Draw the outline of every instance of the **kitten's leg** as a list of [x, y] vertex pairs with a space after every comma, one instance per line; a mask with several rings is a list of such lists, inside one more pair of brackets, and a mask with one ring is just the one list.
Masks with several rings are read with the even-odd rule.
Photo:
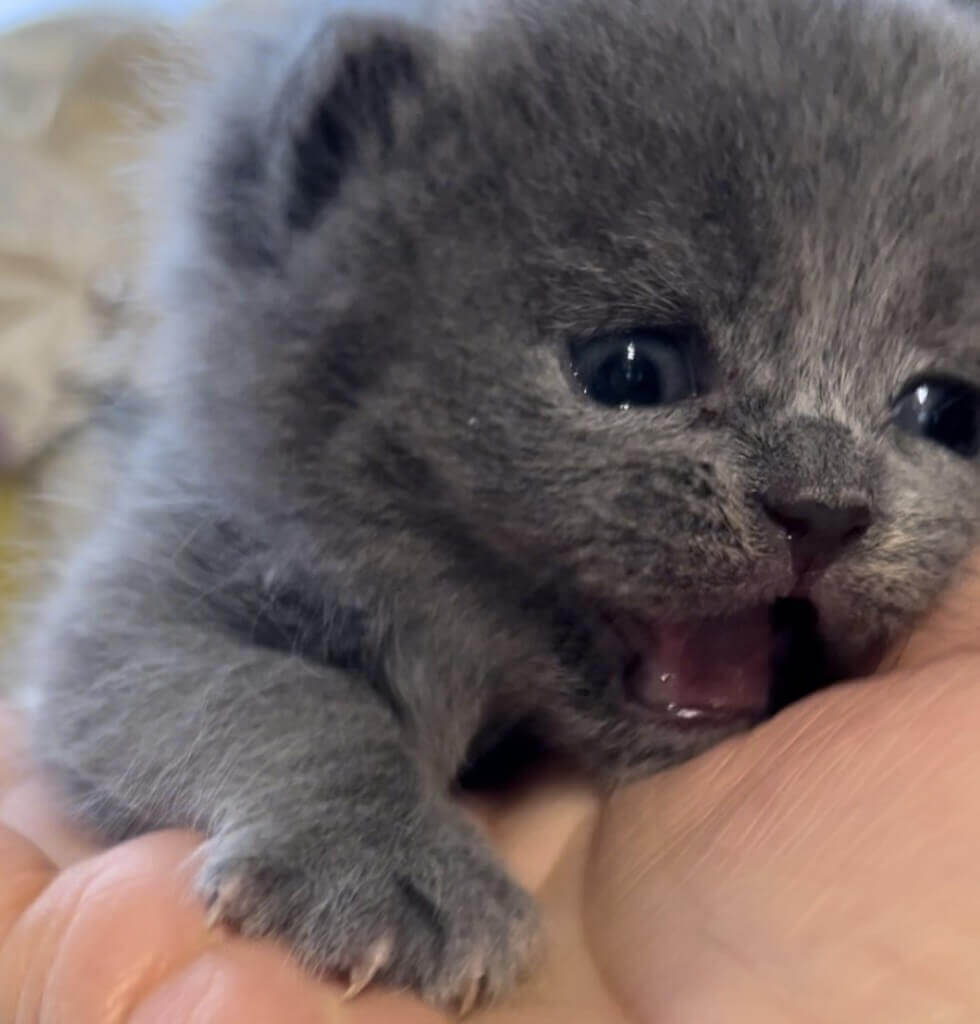
[[215, 919], [233, 924], [247, 934], [281, 936], [310, 967], [346, 972], [355, 990], [374, 977], [412, 988], [441, 1005], [467, 1006], [475, 996], [490, 997], [511, 987], [534, 949], [538, 927], [531, 900], [508, 879], [478, 834], [447, 801], [445, 779], [428, 778], [405, 728], [389, 705], [360, 677], [248, 644], [216, 628], [172, 621], [173, 600], [160, 604], [157, 617], [135, 595], [128, 604], [109, 579], [98, 594], [88, 585], [60, 607], [60, 641], [46, 660], [44, 698], [36, 720], [36, 745], [42, 759], [73, 795], [82, 815], [109, 837], [155, 826], [194, 825], [209, 835], [198, 886]]

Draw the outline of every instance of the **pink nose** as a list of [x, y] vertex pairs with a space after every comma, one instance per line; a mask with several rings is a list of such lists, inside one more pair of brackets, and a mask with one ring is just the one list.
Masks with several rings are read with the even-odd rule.
[[767, 516], [780, 530], [790, 547], [794, 570], [800, 574], [825, 568], [842, 554], [844, 550], [865, 535], [872, 522], [871, 508], [863, 504], [833, 506], [815, 500], [789, 501], [773, 500], [767, 497], [762, 503]]

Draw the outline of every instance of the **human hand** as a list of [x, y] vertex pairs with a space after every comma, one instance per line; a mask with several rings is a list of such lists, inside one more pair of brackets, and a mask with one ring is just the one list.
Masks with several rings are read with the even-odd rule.
[[602, 977], [628, 1021], [664, 1024], [783, 1024], [973, 1022], [980, 1020], [980, 821], [975, 807], [980, 784], [980, 751], [974, 737], [980, 725], [980, 558], [969, 573], [877, 678], [820, 694], [692, 763], [620, 793], [602, 809], [590, 841], [583, 881], [585, 927]]
[[[479, 815], [514, 872], [539, 897], [549, 935], [548, 960], [514, 1003], [480, 1014], [482, 1024], [548, 1024], [578, 1020], [608, 1024], [728, 1024], [812, 1021], [962, 1022], [980, 1020], [980, 818], [973, 809], [980, 771], [974, 735], [980, 725], [980, 562], [876, 681], [824, 692], [688, 764], [626, 789], [602, 806], [584, 789], [562, 780], [543, 781], [512, 800], [480, 806]], [[90, 1024], [182, 1022], [273, 1024], [287, 1011], [291, 1024], [437, 1024], [442, 1017], [403, 995], [375, 992], [343, 1005], [340, 987], [306, 978], [276, 946], [208, 931], [187, 883], [196, 837], [176, 832], [156, 833], [101, 853], [61, 826], [42, 788], [16, 753], [17, 722], [8, 714], [2, 736], [0, 840], [0, 1020], [14, 1024]]]

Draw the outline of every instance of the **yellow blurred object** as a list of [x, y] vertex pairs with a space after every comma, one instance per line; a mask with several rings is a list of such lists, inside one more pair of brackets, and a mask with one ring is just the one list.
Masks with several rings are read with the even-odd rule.
[[157, 86], [182, 82], [191, 69], [184, 61], [191, 53], [207, 53], [207, 34], [225, 35], [235, 17], [249, 18], [283, 10], [285, 0], [204, 0], [192, 18], [165, 23], [140, 15], [80, 9], [0, 33], [0, 442], [0, 656], [17, 628], [13, 611], [43, 589], [45, 572], [87, 528], [107, 488], [108, 476], [97, 442], [85, 437], [92, 412], [91, 395], [112, 394], [122, 382], [133, 385], [146, 361], [140, 357], [146, 311], [131, 299], [138, 292], [141, 234], [153, 227], [140, 222], [144, 204], [135, 200], [131, 171], [146, 155], [148, 136], [180, 111]]
[[148, 63], [167, 64], [177, 38], [146, 19], [77, 14], [25, 26], [0, 37], [0, 433], [7, 448], [0, 461], [26, 465], [90, 417], [92, 391], [104, 391], [127, 372], [132, 360], [126, 346], [111, 343], [129, 291], [138, 248], [137, 219], [120, 170], [140, 159], [146, 134], [157, 122], [148, 91], [141, 83]]
[[14, 581], [16, 570], [16, 555], [19, 547], [20, 521], [19, 511], [20, 503], [20, 494], [14, 482], [0, 483], [0, 632], [4, 628], [8, 612], [9, 603], [14, 593]]
[[[97, 454], [79, 442], [93, 411], [92, 395], [111, 394], [121, 381], [129, 380], [140, 361], [128, 311], [139, 246], [136, 211], [120, 171], [138, 160], [161, 116], [143, 83], [148, 67], [171, 67], [183, 42], [179, 35], [146, 18], [78, 12], [22, 26], [0, 36], [0, 441], [0, 666], [5, 651], [15, 646], [19, 610], [37, 595], [57, 554], [55, 544], [88, 525], [78, 509], [95, 503], [102, 480]], [[6, 683], [0, 671], [0, 696]]]

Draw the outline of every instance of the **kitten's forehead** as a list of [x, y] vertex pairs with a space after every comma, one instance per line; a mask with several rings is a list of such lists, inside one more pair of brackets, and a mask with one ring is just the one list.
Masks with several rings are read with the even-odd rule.
[[890, 321], [929, 326], [924, 336], [944, 345], [946, 332], [931, 329], [933, 319], [955, 322], [980, 270], [980, 203], [980, 32], [964, 41], [967, 23], [898, 3], [720, 3], [702, 0], [684, 7], [669, 1], [655, 4], [546, 3], [507, 50], [490, 32], [485, 43], [486, 59], [472, 61], [469, 115], [487, 126], [482, 151], [492, 158], [524, 267], [532, 263], [539, 307], [550, 300], [560, 326], [573, 286], [578, 306], [628, 318], [634, 310], [682, 312], [694, 305], [703, 317], [728, 318], [755, 298], [761, 314], [767, 308], [832, 318], [856, 333], [887, 328]]

